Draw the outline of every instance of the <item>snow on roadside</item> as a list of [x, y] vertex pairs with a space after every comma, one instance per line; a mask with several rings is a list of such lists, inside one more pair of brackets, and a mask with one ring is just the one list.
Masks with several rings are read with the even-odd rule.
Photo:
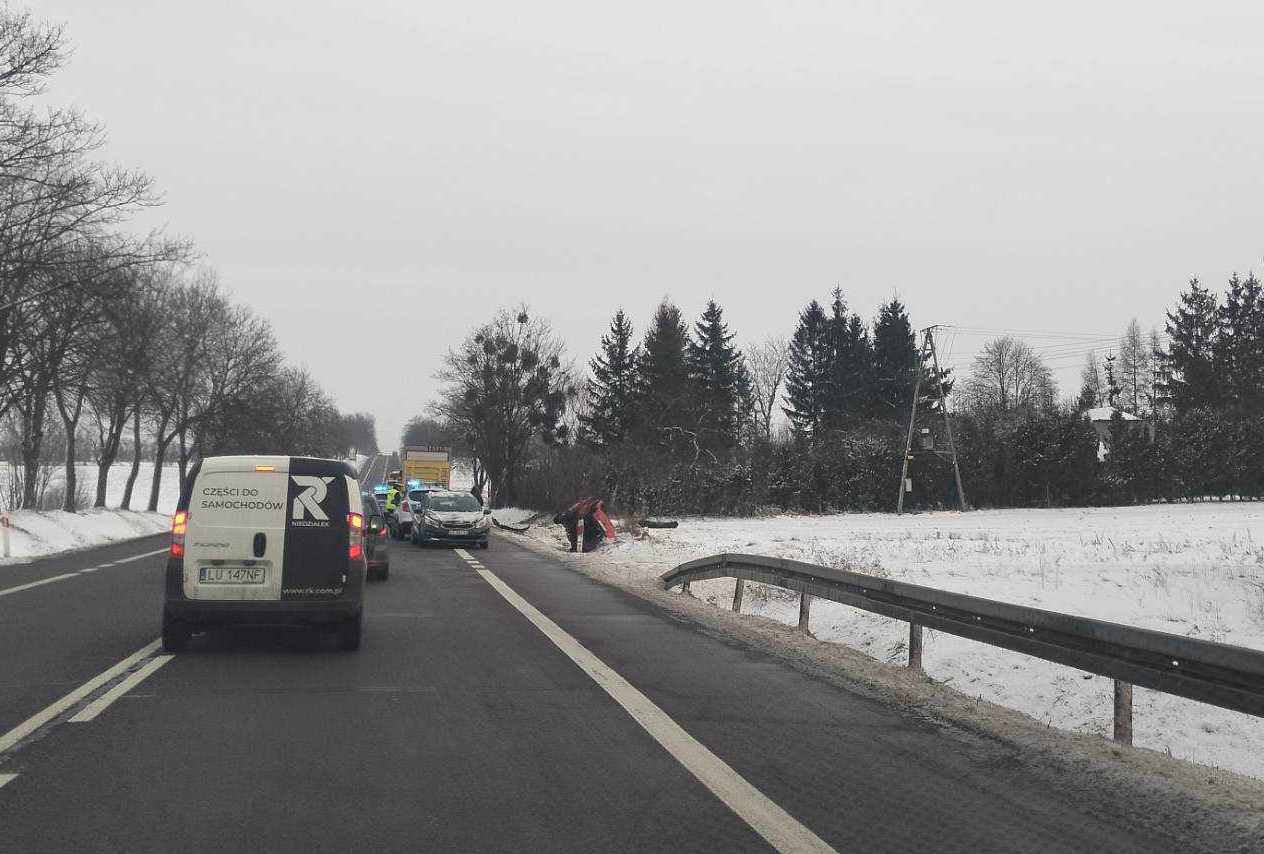
[[[685, 560], [721, 552], [746, 552], [801, 560], [1014, 603], [1119, 622], [1191, 637], [1264, 649], [1264, 503], [1211, 503], [1141, 507], [987, 511], [909, 515], [853, 514], [742, 519], [688, 518], [676, 530], [653, 530], [637, 541], [628, 536], [584, 560], [612, 578], [655, 576]], [[1111, 680], [927, 629], [924, 658], [927, 674], [965, 693], [1014, 708], [1057, 728], [1108, 735], [1111, 715]], [[1135, 744], [1198, 762], [1264, 778], [1264, 720], [1139, 688], [1135, 700]], [[878, 659], [904, 663], [907, 624], [820, 600], [813, 605], [811, 629], [818, 638], [845, 643]], [[744, 609], [790, 624], [797, 620], [797, 594], [751, 584]], [[693, 585], [693, 594], [724, 608], [731, 604], [733, 581], [718, 580]], [[533, 526], [531, 536], [560, 547], [565, 539], [559, 525]]]
[[[164, 465], [159, 493], [158, 512], [113, 510], [120, 504], [131, 463], [121, 463], [111, 467], [106, 494], [107, 508], [93, 508], [78, 512], [16, 510], [11, 512], [10, 559], [0, 558], [0, 573], [5, 563], [16, 563], [65, 551], [90, 547], [162, 532], [169, 528], [170, 518], [178, 499], [179, 477], [177, 465]], [[147, 506], [153, 472], [153, 463], [142, 463], [134, 489], [132, 508]], [[97, 470], [94, 464], [76, 466], [76, 475], [90, 502], [95, 493]], [[64, 479], [60, 470], [50, 481], [50, 489], [60, 488]], [[8, 473], [0, 470], [0, 489], [5, 489]]]
[[529, 519], [535, 516], [539, 515], [539, 511], [515, 507], [500, 508], [493, 511], [493, 515], [496, 520], [502, 524], [517, 526], [521, 526]]

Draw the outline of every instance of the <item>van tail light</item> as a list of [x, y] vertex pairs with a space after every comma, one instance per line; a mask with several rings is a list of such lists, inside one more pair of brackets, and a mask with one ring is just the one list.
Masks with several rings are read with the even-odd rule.
[[181, 559], [184, 555], [184, 540], [187, 529], [189, 515], [188, 511], [178, 511], [172, 516], [170, 555]]
[[363, 537], [364, 523], [363, 514], [353, 512], [347, 514], [347, 521], [349, 533], [349, 543], [348, 556], [349, 560], [357, 560], [363, 558]]

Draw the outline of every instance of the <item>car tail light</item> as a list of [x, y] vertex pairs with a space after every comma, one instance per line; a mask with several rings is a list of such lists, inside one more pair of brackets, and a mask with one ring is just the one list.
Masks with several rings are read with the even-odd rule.
[[378, 529], [378, 538], [386, 538], [388, 532], [386, 527], [384, 526]]
[[364, 520], [362, 514], [353, 512], [347, 514], [347, 520], [349, 532], [349, 542], [348, 559], [357, 560], [363, 557], [363, 536]]
[[172, 516], [170, 553], [172, 557], [182, 558], [184, 554], [184, 539], [187, 529], [189, 515], [188, 511], [178, 511]]
[[410, 512], [410, 503], [406, 500], [401, 503], [401, 510], [405, 512]]

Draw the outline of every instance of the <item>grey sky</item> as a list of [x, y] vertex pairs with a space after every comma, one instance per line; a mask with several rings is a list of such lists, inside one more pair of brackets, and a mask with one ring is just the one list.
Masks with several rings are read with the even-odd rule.
[[[791, 331], [799, 307], [838, 284], [864, 317], [897, 290], [918, 324], [1115, 334], [1135, 315], [1148, 330], [1191, 274], [1218, 288], [1230, 272], [1260, 265], [1264, 57], [1255, 45], [1264, 17], [1259, 3], [808, 3], [589, 2], [471, 3], [94, 0], [48, 0], [34, 12], [66, 23], [77, 54], [49, 91], [53, 100], [78, 103], [110, 126], [109, 158], [148, 170], [167, 192], [158, 220], [195, 239], [228, 287], [272, 321], [291, 358], [307, 364], [345, 409], [373, 411], [386, 445], [435, 390], [430, 375], [443, 351], [495, 308], [524, 301], [552, 320], [581, 362], [591, 355], [614, 308], [624, 305], [641, 331], [656, 301], [668, 294], [692, 317], [715, 295], [742, 340]], [[311, 323], [340, 324], [367, 335], [396, 330], [394, 351], [407, 350], [376, 378], [365, 372], [362, 352], [312, 346]], [[958, 336], [953, 355], [962, 362], [980, 339]]]

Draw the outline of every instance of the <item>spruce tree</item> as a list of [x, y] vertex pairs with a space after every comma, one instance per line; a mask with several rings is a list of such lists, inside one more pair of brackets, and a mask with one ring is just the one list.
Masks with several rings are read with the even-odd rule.
[[1117, 357], [1112, 353], [1106, 357], [1104, 370], [1105, 382], [1104, 394], [1108, 407], [1117, 408], [1121, 391], [1117, 378], [1117, 372], [1115, 367]]
[[798, 324], [790, 344], [788, 369], [785, 380], [784, 410], [797, 437], [810, 440], [818, 436], [820, 432], [831, 365], [828, 332], [829, 323], [823, 307], [813, 299], [800, 313]]
[[1203, 407], [1216, 407], [1222, 402], [1221, 379], [1217, 371], [1216, 346], [1219, 323], [1218, 299], [1195, 279], [1190, 281], [1188, 290], [1180, 295], [1180, 304], [1167, 314], [1166, 330], [1170, 344], [1164, 359], [1164, 379], [1160, 389], [1160, 400], [1171, 405], [1178, 415]]
[[1078, 409], [1082, 411], [1094, 408], [1101, 404], [1102, 386], [1101, 369], [1097, 360], [1095, 352], [1090, 352], [1087, 356], [1085, 365], [1081, 373], [1081, 389], [1077, 403]]
[[616, 444], [628, 436], [636, 410], [637, 362], [640, 350], [632, 343], [633, 327], [623, 310], [619, 309], [611, 322], [608, 333], [601, 339], [601, 353], [590, 361], [590, 376], [586, 383], [589, 412], [581, 418], [588, 440], [598, 445], [607, 446]]
[[741, 352], [732, 345], [733, 337], [724, 321], [722, 309], [711, 299], [699, 322], [695, 324], [693, 336], [687, 347], [689, 369], [697, 394], [696, 404], [699, 411], [699, 433], [704, 446], [714, 451], [728, 451], [737, 445], [744, 404], [749, 395], [749, 385]]
[[920, 360], [913, 330], [905, 307], [898, 298], [894, 298], [882, 307], [873, 325], [873, 356], [872, 361], [873, 413], [876, 417], [901, 421], [910, 405], [912, 392]]
[[858, 316], [849, 313], [841, 289], [835, 288], [827, 325], [827, 339], [829, 350], [829, 367], [826, 394], [823, 403], [823, 420], [827, 427], [836, 429], [868, 412], [872, 355], [867, 329]]
[[1224, 402], [1241, 411], [1258, 413], [1264, 405], [1264, 298], [1259, 281], [1252, 274], [1241, 280], [1235, 273], [1229, 283], [1224, 302], [1218, 309], [1218, 328], [1213, 353], [1217, 373], [1221, 379]]
[[696, 408], [687, 358], [688, 333], [678, 308], [665, 298], [659, 305], [643, 340], [637, 366], [636, 396], [639, 413], [638, 421], [643, 427], [643, 440], [659, 443], [685, 431], [692, 432], [696, 425]]

